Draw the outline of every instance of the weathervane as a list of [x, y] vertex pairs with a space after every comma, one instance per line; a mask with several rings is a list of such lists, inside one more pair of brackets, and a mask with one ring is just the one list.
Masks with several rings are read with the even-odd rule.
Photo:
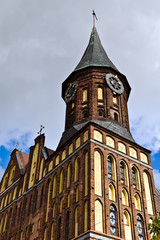
[[94, 10], [92, 10], [93, 20], [93, 27], [95, 27], [95, 19], [98, 20], [96, 14]]
[[45, 127], [42, 125], [40, 125], [40, 131], [36, 134], [41, 135], [42, 133], [42, 131]]

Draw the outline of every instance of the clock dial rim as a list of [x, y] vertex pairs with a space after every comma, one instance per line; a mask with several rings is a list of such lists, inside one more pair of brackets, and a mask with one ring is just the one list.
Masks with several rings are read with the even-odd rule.
[[[70, 84], [67, 89], [65, 93], [65, 101], [66, 103], [70, 102], [75, 95], [77, 90], [78, 84], [78, 83], [79, 82], [75, 81], [71, 83]], [[73, 92], [71, 93], [68, 92], [72, 89], [70, 88], [74, 88]]]
[[[121, 94], [124, 92], [124, 87], [122, 82], [118, 77], [118, 76], [111, 73], [107, 73], [109, 74], [106, 74], [106, 81], [111, 90], [116, 93], [120, 95]], [[111, 82], [111, 78], [113, 78], [117, 80], [120, 86], [120, 89], [116, 89], [112, 83]]]

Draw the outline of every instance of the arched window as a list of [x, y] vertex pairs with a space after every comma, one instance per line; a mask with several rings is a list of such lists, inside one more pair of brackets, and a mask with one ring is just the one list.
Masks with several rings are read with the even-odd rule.
[[73, 144], [72, 142], [69, 146], [69, 156], [73, 151]]
[[76, 149], [80, 147], [80, 138], [79, 136], [76, 140]]
[[129, 150], [130, 156], [137, 159], [137, 152], [134, 148], [130, 147], [129, 146]]
[[15, 187], [13, 195], [13, 199], [11, 200], [15, 200], [17, 191], [17, 187]]
[[75, 161], [75, 182], [79, 180], [79, 157], [77, 157]]
[[114, 120], [117, 121], [118, 121], [118, 114], [116, 113], [114, 113]]
[[109, 188], [109, 199], [113, 201], [115, 201], [115, 188], [112, 183], [111, 185], [110, 183]]
[[69, 163], [67, 170], [67, 188], [70, 187], [71, 181], [71, 163]]
[[64, 151], [63, 149], [61, 161], [63, 161], [66, 157], [66, 148]]
[[98, 100], [103, 100], [103, 89], [100, 87], [98, 87]]
[[98, 200], [96, 200], [95, 203], [95, 230], [98, 231], [103, 232], [103, 216], [102, 205], [100, 201]]
[[108, 178], [114, 180], [116, 180], [116, 172], [115, 159], [111, 156], [110, 155], [107, 157], [108, 165]]
[[125, 237], [125, 240], [132, 240], [131, 225], [130, 217], [129, 213], [125, 210], [123, 214], [124, 222]]
[[102, 196], [102, 186], [101, 171], [101, 156], [99, 152], [97, 151], [95, 151], [94, 154], [94, 180], [95, 190], [95, 194], [100, 195], [98, 196]]
[[51, 229], [51, 240], [54, 240], [54, 226], [52, 222]]
[[104, 116], [104, 112], [101, 108], [99, 111], [99, 116], [102, 117]]
[[69, 234], [70, 220], [70, 215], [68, 210], [66, 217], [66, 240], [69, 240]]
[[118, 142], [118, 149], [121, 153], [122, 152], [126, 154], [126, 145], [121, 142]]
[[144, 184], [145, 191], [146, 201], [148, 213], [149, 214], [153, 215], [152, 199], [151, 196], [150, 183], [148, 175], [149, 176], [146, 172], [143, 172], [143, 176]]
[[88, 201], [85, 201], [84, 210], [84, 231], [87, 231], [88, 229]]
[[84, 132], [83, 137], [83, 142], [86, 142], [88, 140], [89, 136], [87, 135], [89, 135], [88, 130]]
[[4, 206], [4, 208], [7, 204], [8, 200], [8, 193], [5, 197]]
[[83, 113], [83, 118], [87, 118], [88, 117], [88, 113], [89, 112], [85, 111]]
[[110, 207], [110, 230], [111, 234], [113, 234], [117, 235], [117, 214], [116, 209], [112, 204]]
[[63, 203], [63, 198], [61, 198], [60, 201], [60, 213], [62, 213]]
[[121, 182], [123, 184], [128, 185], [128, 169], [126, 164], [122, 161], [120, 163], [120, 168]]
[[58, 224], [57, 238], [57, 240], [60, 240], [61, 238], [61, 217], [59, 217]]
[[58, 155], [55, 160], [55, 166], [59, 164], [59, 155]]
[[147, 155], [141, 152], [140, 153], [140, 157], [141, 161], [142, 161], [148, 164], [148, 160]]
[[20, 238], [20, 240], [24, 239], [23, 238], [23, 231], [21, 231]]
[[132, 176], [133, 184], [133, 188], [136, 189], [140, 190], [140, 184], [139, 173], [138, 169], [134, 166], [132, 168]]
[[48, 172], [50, 172], [53, 168], [53, 160], [49, 163], [48, 168]]
[[88, 194], [88, 152], [86, 152], [85, 155], [85, 196], [89, 195]]
[[79, 236], [78, 235], [78, 205], [75, 210], [75, 237]]
[[140, 211], [141, 211], [141, 203], [139, 195], [138, 195], [136, 192], [134, 196], [135, 202], [135, 208]]
[[115, 143], [114, 139], [109, 136], [106, 136], [106, 145], [111, 146], [109, 147], [115, 148]]
[[53, 199], [56, 195], [57, 185], [57, 175], [55, 175], [53, 181], [53, 190], [52, 197]]
[[7, 185], [8, 177], [8, 173], [6, 173], [3, 178], [1, 187], [1, 191], [2, 193], [5, 189]]
[[15, 166], [13, 166], [10, 172], [9, 180], [8, 185], [9, 187], [13, 182], [15, 170]]
[[4, 199], [4, 196], [1, 200], [0, 211], [3, 207]]
[[123, 187], [122, 192], [122, 204], [128, 206], [129, 206], [128, 195], [128, 193]]
[[60, 194], [63, 190], [63, 186], [64, 178], [64, 170], [62, 168], [60, 175], [60, 179], [59, 192]]
[[51, 185], [51, 181], [49, 181], [49, 183], [47, 185], [48, 192], [47, 195], [47, 201], [46, 214], [46, 223], [48, 220], [49, 209], [50, 201], [50, 191]]
[[137, 215], [137, 222], [138, 232], [139, 240], [144, 240], [145, 238], [144, 239], [144, 234], [143, 221], [141, 216], [139, 215]]

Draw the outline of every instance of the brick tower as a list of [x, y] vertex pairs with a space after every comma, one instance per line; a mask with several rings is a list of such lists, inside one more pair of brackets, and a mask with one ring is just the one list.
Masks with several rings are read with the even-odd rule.
[[93, 27], [89, 43], [81, 60], [75, 69], [62, 85], [62, 96], [66, 103], [66, 115], [65, 130], [55, 152], [45, 146], [45, 139], [44, 134], [40, 134], [35, 140], [35, 145], [31, 147], [29, 156], [15, 149], [12, 153], [10, 161], [1, 182], [0, 205], [0, 239], [14, 240], [35, 239], [68, 240], [72, 239], [81, 240], [120, 240], [124, 239], [131, 240], [150, 240], [150, 235], [146, 226], [158, 213], [158, 209], [150, 157], [150, 151], [139, 145], [135, 142], [130, 132], [127, 104], [131, 88], [126, 78], [114, 65], [108, 57], [102, 45], [95, 27]]

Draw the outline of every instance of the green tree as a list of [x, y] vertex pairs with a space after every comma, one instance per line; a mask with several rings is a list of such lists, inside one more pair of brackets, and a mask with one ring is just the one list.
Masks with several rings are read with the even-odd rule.
[[157, 216], [153, 219], [152, 223], [150, 223], [148, 224], [148, 228], [150, 231], [152, 237], [151, 240], [160, 240], [160, 217], [157, 217]]

